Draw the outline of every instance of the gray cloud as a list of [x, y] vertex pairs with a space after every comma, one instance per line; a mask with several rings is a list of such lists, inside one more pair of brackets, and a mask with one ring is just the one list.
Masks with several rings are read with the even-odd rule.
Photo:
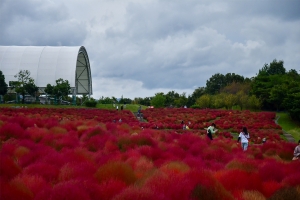
[[[67, 7], [62, 3], [57, 3], [52, 1], [34, 0], [17, 1], [15, 0], [2, 0], [0, 6], [0, 44], [5, 45], [78, 45], [82, 43], [85, 38], [87, 33], [86, 26], [82, 21], [73, 18], [69, 15]], [[73, 37], [69, 37], [71, 33]]]

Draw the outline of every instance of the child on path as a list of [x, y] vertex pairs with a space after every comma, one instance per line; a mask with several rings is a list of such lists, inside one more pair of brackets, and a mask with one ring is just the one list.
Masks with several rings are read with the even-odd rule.
[[241, 145], [243, 150], [246, 151], [248, 146], [248, 140], [250, 137], [249, 133], [248, 132], [246, 127], [243, 127], [242, 132], [241, 131], [238, 138], [238, 142], [241, 141]]
[[211, 123], [213, 124], [207, 128], [207, 135], [211, 141], [212, 139], [213, 141], [212, 134], [213, 134], [217, 132], [218, 130], [217, 131], [215, 123]]
[[300, 139], [298, 142], [298, 145], [295, 147], [293, 160], [298, 160], [300, 157]]

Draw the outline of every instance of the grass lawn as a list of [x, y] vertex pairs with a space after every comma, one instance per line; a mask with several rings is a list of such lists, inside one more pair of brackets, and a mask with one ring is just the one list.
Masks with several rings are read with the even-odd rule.
[[294, 137], [297, 143], [300, 138], [300, 124], [297, 123], [292, 120], [288, 114], [289, 113], [283, 113], [279, 112], [281, 113], [276, 113], [277, 117], [279, 117], [278, 123], [282, 128], [284, 131], [290, 134]]
[[[126, 104], [126, 109], [123, 104], [117, 104], [116, 103], [116, 107], [118, 105], [119, 107], [119, 111], [122, 105], [123, 105], [123, 109], [126, 110], [130, 110], [132, 112], [137, 112], [140, 105], [138, 104]], [[114, 104], [97, 104], [97, 108], [104, 109], [115, 109], [117, 108], [112, 105]], [[147, 108], [147, 106], [145, 106], [141, 105], [142, 109], [143, 110]]]

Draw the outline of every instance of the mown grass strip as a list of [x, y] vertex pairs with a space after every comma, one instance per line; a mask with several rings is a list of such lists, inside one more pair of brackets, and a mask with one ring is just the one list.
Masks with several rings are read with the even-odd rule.
[[278, 123], [282, 128], [284, 131], [290, 134], [294, 137], [296, 142], [298, 142], [300, 138], [300, 124], [298, 123], [297, 123], [291, 119], [288, 113], [284, 113], [280, 112], [281, 113], [276, 113], [277, 117], [279, 117], [278, 122]]

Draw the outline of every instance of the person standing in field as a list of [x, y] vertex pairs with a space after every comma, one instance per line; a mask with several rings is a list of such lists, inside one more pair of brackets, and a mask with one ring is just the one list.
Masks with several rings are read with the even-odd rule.
[[242, 129], [242, 133], [241, 131], [238, 138], [238, 142], [241, 141], [241, 144], [243, 151], [246, 151], [248, 147], [248, 140], [250, 137], [249, 133], [248, 132], [246, 127], [243, 127]]
[[207, 135], [211, 141], [212, 140], [213, 140], [212, 134], [216, 133], [218, 130], [217, 131], [215, 123], [212, 123], [211, 126], [210, 125], [207, 129]]
[[298, 144], [295, 148], [294, 151], [294, 156], [292, 160], [299, 160], [300, 156], [300, 141], [299, 139]]
[[141, 115], [141, 108], [142, 110], [141, 106], [141, 104], [138, 109], [138, 117], [142, 116]]

